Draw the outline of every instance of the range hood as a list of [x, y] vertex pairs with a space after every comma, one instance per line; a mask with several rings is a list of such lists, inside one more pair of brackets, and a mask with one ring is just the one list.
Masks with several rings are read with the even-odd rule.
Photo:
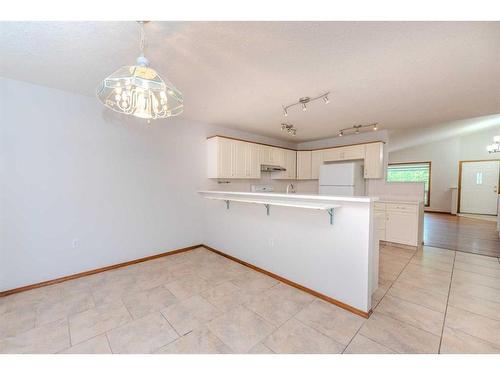
[[261, 165], [261, 172], [271, 172], [286, 171], [286, 169], [284, 167], [272, 165]]

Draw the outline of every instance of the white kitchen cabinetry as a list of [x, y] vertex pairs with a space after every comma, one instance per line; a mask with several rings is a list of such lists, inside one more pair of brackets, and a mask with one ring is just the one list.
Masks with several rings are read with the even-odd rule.
[[364, 168], [364, 177], [367, 178], [377, 179], [384, 178], [384, 166], [383, 143], [371, 143], [365, 145]]
[[296, 179], [296, 151], [283, 149], [283, 157], [284, 161], [283, 166], [286, 170], [282, 172], [276, 174], [271, 178], [276, 179]]
[[297, 161], [296, 176], [297, 180], [303, 180], [312, 179], [311, 171], [312, 171], [312, 151], [297, 151]]
[[311, 162], [311, 178], [314, 179], [319, 179], [319, 173], [320, 167], [323, 163], [323, 151], [321, 150], [315, 150], [317, 151], [312, 151]]
[[378, 239], [388, 242], [413, 246], [420, 246], [423, 239], [423, 202], [410, 203], [388, 202], [376, 202], [374, 206], [374, 213], [376, 230]]
[[208, 178], [233, 178], [237, 179], [250, 178], [260, 178], [260, 150], [259, 145], [247, 142], [229, 139], [221, 137], [214, 137], [207, 140], [207, 166]]
[[260, 164], [261, 166], [260, 159], [260, 148], [258, 144], [245, 142], [246, 152], [245, 160], [246, 162], [246, 177], [253, 179], [258, 179], [261, 177]]
[[268, 165], [280, 166], [285, 167], [285, 150], [281, 148], [263, 145], [260, 145], [260, 158], [261, 164]]

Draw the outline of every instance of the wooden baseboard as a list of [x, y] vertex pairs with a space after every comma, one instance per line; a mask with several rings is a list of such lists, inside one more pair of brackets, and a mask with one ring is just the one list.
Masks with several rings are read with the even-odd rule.
[[4, 291], [0, 291], [0, 297], [2, 297], [46, 286], [60, 283], [66, 281], [103, 272], [114, 269], [124, 267], [158, 258], [176, 254], [192, 250], [199, 247], [204, 247], [200, 244], [170, 251], [129, 261], [116, 264], [79, 273], [58, 278], [13, 289]]
[[424, 213], [431, 213], [444, 214], [451, 215], [455, 216], [457, 214], [453, 214], [449, 211], [441, 211], [429, 210], [425, 210], [424, 208]]
[[348, 311], [368, 319], [372, 312], [372, 310], [365, 312], [354, 307], [332, 298], [313, 290], [289, 280], [278, 275], [268, 271], [232, 256], [213, 248], [206, 245], [201, 245], [206, 249], [224, 257], [231, 260], [243, 265], [256, 271], [262, 273], [279, 281], [286, 284], [312, 295], [318, 298], [342, 308]]
[[380, 240], [380, 244], [383, 245], [399, 248], [410, 250], [417, 250], [418, 248], [418, 246], [409, 245], [392, 242], [388, 241]]

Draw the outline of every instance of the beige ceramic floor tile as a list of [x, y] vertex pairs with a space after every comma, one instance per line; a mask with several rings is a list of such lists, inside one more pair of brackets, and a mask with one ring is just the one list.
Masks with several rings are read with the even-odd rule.
[[481, 285], [497, 289], [500, 289], [500, 283], [497, 278], [489, 276], [482, 275], [477, 273], [464, 271], [456, 269], [454, 269], [453, 274], [453, 282], [459, 282], [469, 284], [474, 284]]
[[243, 306], [238, 306], [208, 323], [208, 328], [220, 339], [236, 353], [245, 353], [248, 351], [276, 328], [256, 314]]
[[144, 353], [145, 354], [152, 353], [162, 347], [173, 341], [179, 337], [172, 327], [160, 313], [156, 312], [130, 322], [124, 325], [110, 331], [107, 335], [113, 353], [134, 354]]
[[248, 271], [240, 274], [231, 281], [240, 288], [252, 291], [261, 291], [269, 289], [279, 283], [277, 280], [265, 275], [255, 271], [247, 270]]
[[461, 331], [445, 326], [444, 329], [441, 346], [440, 353], [449, 354], [500, 354], [500, 347], [497, 347], [488, 342], [467, 334]]
[[56, 353], [70, 346], [67, 319], [62, 319], [30, 330], [18, 335], [0, 340], [0, 353], [23, 354], [47, 354]]
[[141, 274], [137, 276], [137, 286], [139, 291], [152, 289], [174, 281], [175, 277], [170, 273], [166, 270], [161, 270], [155, 269], [157, 270], [146, 270]]
[[453, 266], [453, 261], [447, 261], [443, 262], [443, 261], [436, 260], [430, 257], [415, 257], [411, 259], [410, 264], [414, 264], [423, 267], [435, 269], [447, 272], [447, 273], [451, 273]]
[[401, 272], [404, 269], [408, 262], [407, 260], [394, 260], [384, 259], [384, 257], [380, 257], [382, 258], [379, 261], [379, 267], [380, 273], [384, 275], [388, 275], [390, 280], [394, 280]]
[[258, 344], [251, 348], [247, 353], [248, 354], [275, 354], [273, 351], [262, 343], [258, 343]]
[[371, 316], [365, 323], [359, 333], [399, 353], [438, 353], [440, 337], [392, 318], [386, 315], [375, 312]]
[[92, 288], [92, 295], [96, 306], [117, 303], [121, 302], [121, 297], [126, 294], [138, 289], [137, 276], [133, 277], [129, 277], [122, 275], [116, 275], [112, 276], [108, 276], [102, 283], [97, 286]]
[[387, 294], [377, 307], [376, 311], [384, 314], [403, 322], [439, 336], [441, 335], [444, 318], [444, 313], [431, 310], [423, 306], [412, 303]]
[[408, 260], [415, 254], [416, 250], [411, 249], [407, 249], [389, 246], [380, 246], [380, 254], [382, 254], [399, 257], [405, 260]]
[[209, 330], [206, 328], [200, 328], [202, 329], [195, 330], [179, 338], [173, 342], [159, 349], [156, 353], [165, 354], [223, 354], [232, 353], [231, 349], [226, 345]]
[[[460, 261], [456, 261], [454, 267], [454, 269], [462, 270], [464, 271], [477, 273], [481, 275], [484, 275], [500, 279], [500, 271], [500, 267], [496, 268], [488, 267], [481, 265], [474, 264], [461, 262]], [[498, 281], [500, 284], [500, 280]]]
[[396, 283], [398, 283], [401, 281], [406, 283], [411, 284], [419, 288], [431, 291], [437, 293], [442, 294], [447, 296], [449, 292], [450, 286], [450, 282], [448, 279], [447, 281], [437, 280], [424, 274], [420, 274], [420, 275], [404, 271], [399, 277]]
[[360, 334], [357, 334], [345, 350], [344, 353], [347, 354], [392, 354], [397, 353], [392, 350], [364, 336]]
[[255, 296], [257, 292], [252, 292], [238, 287], [231, 282], [227, 282], [218, 285], [201, 293], [201, 296], [222, 311], [227, 311], [241, 304], [247, 303]]
[[459, 252], [457, 252], [456, 257], [456, 261], [466, 263], [497, 269], [500, 269], [500, 263], [498, 262], [498, 258], [491, 257], [474, 254]]
[[465, 282], [460, 282], [454, 280], [451, 286], [450, 293], [455, 293], [460, 294], [464, 296], [470, 297], [481, 298], [493, 302], [500, 303], [500, 289], [497, 289], [481, 285], [473, 284]]
[[137, 291], [127, 294], [122, 297], [123, 302], [134, 319], [137, 319], [147, 315], [150, 313], [158, 311], [177, 302], [178, 300], [169, 290], [162, 286], [158, 286], [148, 290], [141, 291]]
[[84, 311], [94, 307], [94, 302], [92, 296], [89, 292], [84, 292], [86, 293], [69, 295], [57, 301], [48, 301], [39, 305], [37, 309], [37, 317], [36, 322], [37, 326], [43, 325], [63, 318], [67, 318], [69, 315]]
[[283, 323], [296, 314], [314, 300], [314, 297], [290, 286], [281, 283], [254, 298], [249, 302], [245, 304], [246, 307], [263, 317], [270, 322], [277, 326]]
[[194, 296], [190, 298], [179, 302], [161, 310], [161, 312], [174, 328], [179, 335], [185, 335], [191, 331], [199, 328], [209, 321], [220, 315], [221, 312], [214, 306], [200, 296]]
[[481, 298], [474, 297], [470, 295], [464, 295], [459, 293], [451, 292], [449, 298], [449, 305], [477, 314], [493, 319], [500, 320], [500, 303], [496, 302], [489, 301]]
[[20, 308], [0, 315], [0, 339], [16, 335], [34, 328], [36, 320], [36, 312], [33, 308], [27, 307], [25, 308]]
[[379, 277], [379, 285], [378, 287], [372, 295], [372, 309], [374, 309], [378, 304], [387, 292], [393, 283], [393, 281], [383, 279], [383, 278]]
[[400, 299], [418, 304], [428, 308], [432, 310], [444, 313], [446, 309], [447, 299], [447, 295], [434, 292], [430, 290], [422, 289], [412, 284], [399, 280], [388, 290], [388, 295], [400, 298]]
[[320, 300], [316, 300], [298, 313], [295, 318], [310, 327], [313, 328], [327, 336], [342, 344], [347, 345], [351, 340], [366, 319], [363, 318], [331, 304]]
[[432, 255], [436, 256], [449, 257], [453, 258], [455, 255], [455, 251], [446, 249], [427, 246], [423, 246], [422, 250], [417, 251], [417, 254], [422, 253], [420, 254], [427, 255], [432, 256]]
[[312, 328], [305, 325], [299, 321], [292, 318], [270, 335], [263, 343], [274, 352], [281, 354], [305, 354], [314, 353], [318, 354], [335, 353], [341, 353], [346, 345], [342, 345]]
[[202, 292], [212, 287], [213, 285], [198, 277], [194, 275], [190, 275], [179, 278], [171, 283], [164, 285], [175, 296], [180, 300], [189, 298]]
[[58, 353], [61, 354], [112, 354], [111, 350], [109, 346], [107, 338], [105, 334], [102, 334], [76, 345], [69, 348]]
[[129, 322], [131, 318], [129, 313], [121, 301], [120, 303], [106, 304], [69, 316], [69, 323], [72, 345], [82, 342]]
[[445, 326], [458, 330], [472, 336], [479, 338], [492, 344], [492, 345], [500, 347], [500, 321], [487, 318], [452, 306], [448, 306], [446, 317]]

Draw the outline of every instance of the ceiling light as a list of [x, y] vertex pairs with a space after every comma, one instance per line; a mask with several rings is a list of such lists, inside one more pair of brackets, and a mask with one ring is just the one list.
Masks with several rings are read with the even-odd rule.
[[101, 102], [107, 107], [117, 112], [149, 120], [154, 119], [176, 116], [183, 112], [183, 95], [168, 81], [163, 80], [154, 69], [149, 67], [149, 61], [144, 55], [145, 40], [144, 29], [145, 22], [139, 22], [140, 28], [140, 47], [141, 55], [137, 58], [136, 65], [124, 66], [113, 73], [102, 81], [96, 91], [96, 95]]
[[282, 123], [281, 126], [281, 131], [286, 131], [289, 135], [293, 136], [297, 135], [296, 134], [297, 129], [291, 124], [286, 123]]
[[[359, 134], [362, 131], [369, 131], [367, 130], [377, 131], [378, 129], [378, 123], [371, 123], [373, 124], [361, 125], [363, 124], [357, 125], [355, 125], [349, 128], [345, 128], [340, 130], [338, 134], [338, 136], [342, 136], [346, 133], [351, 132], [355, 134]], [[500, 137], [499, 140], [500, 142]]]
[[301, 105], [302, 109], [303, 112], [307, 111], [307, 106], [310, 102], [315, 101], [321, 99], [327, 104], [329, 103], [329, 97], [328, 99], [329, 92], [327, 92], [319, 96], [311, 98], [312, 97], [301, 97], [298, 101], [283, 107], [283, 111], [285, 118], [288, 114], [288, 109], [297, 105]]

